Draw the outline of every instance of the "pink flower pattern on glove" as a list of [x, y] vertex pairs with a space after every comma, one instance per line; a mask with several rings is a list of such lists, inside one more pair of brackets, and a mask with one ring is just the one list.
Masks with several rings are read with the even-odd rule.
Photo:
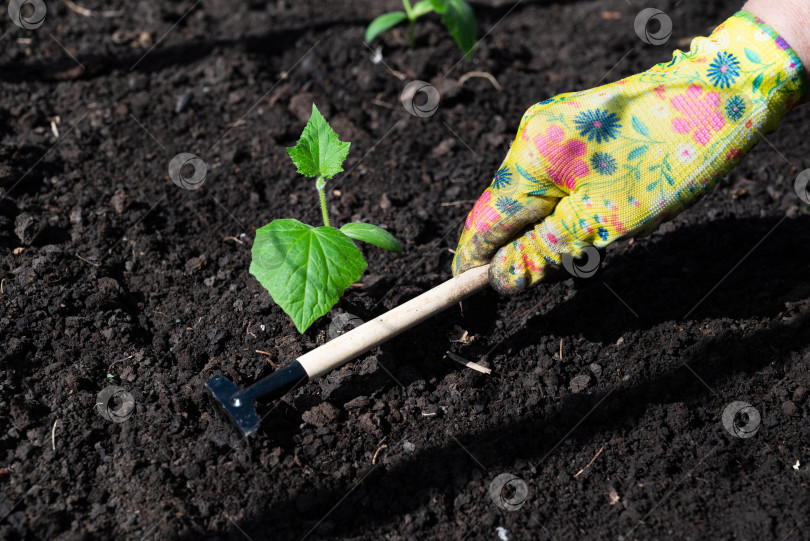
[[681, 116], [672, 120], [673, 132], [680, 134], [687, 134], [691, 132], [695, 141], [705, 147], [709, 142], [713, 132], [719, 132], [725, 125], [725, 119], [720, 109], [721, 99], [719, 92], [709, 92], [703, 95], [703, 89], [698, 85], [694, 84], [689, 87], [685, 93], [677, 95], [670, 100], [672, 107], [680, 112]]
[[491, 192], [485, 192], [482, 196], [475, 204], [472, 210], [468, 216], [465, 223], [465, 229], [468, 230], [473, 227], [480, 233], [484, 233], [488, 231], [493, 223], [499, 220], [500, 216], [493, 207], [489, 206], [491, 196]]
[[551, 167], [548, 171], [549, 179], [559, 186], [565, 187], [571, 191], [575, 189], [577, 179], [586, 176], [590, 171], [588, 165], [582, 158], [587, 153], [587, 146], [585, 142], [572, 138], [565, 141], [565, 136], [563, 131], [559, 126], [551, 125], [545, 134], [536, 135], [533, 142], [538, 152], [550, 161]]

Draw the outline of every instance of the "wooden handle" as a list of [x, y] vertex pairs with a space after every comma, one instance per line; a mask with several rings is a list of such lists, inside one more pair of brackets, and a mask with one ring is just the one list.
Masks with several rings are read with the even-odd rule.
[[310, 380], [323, 375], [418, 324], [469, 296], [485, 288], [488, 284], [488, 265], [469, 270], [443, 283], [407, 302], [301, 356], [298, 360], [306, 371]]

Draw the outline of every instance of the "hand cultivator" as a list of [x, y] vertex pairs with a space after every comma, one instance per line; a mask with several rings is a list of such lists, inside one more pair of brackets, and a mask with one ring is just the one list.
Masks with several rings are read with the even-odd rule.
[[396, 308], [326, 343], [250, 386], [244, 389], [218, 374], [207, 382], [206, 386], [216, 401], [244, 435], [248, 436], [259, 428], [261, 420], [254, 406], [254, 401], [261, 397], [267, 400], [277, 399], [304, 383], [324, 375], [477, 292], [488, 286], [488, 265], [469, 270], [443, 283]]

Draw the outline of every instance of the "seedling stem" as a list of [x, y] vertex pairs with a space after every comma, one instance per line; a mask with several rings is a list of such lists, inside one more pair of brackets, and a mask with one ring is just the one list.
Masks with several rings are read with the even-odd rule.
[[319, 194], [324, 225], [328, 227], [330, 226], [327, 207], [326, 203], [325, 190], [326, 180], [321, 174], [316, 180], [316, 188]]
[[409, 23], [409, 42], [411, 50], [415, 49], [415, 24], [417, 16], [414, 14], [413, 9], [411, 5], [410, 0], [402, 0], [403, 4]]

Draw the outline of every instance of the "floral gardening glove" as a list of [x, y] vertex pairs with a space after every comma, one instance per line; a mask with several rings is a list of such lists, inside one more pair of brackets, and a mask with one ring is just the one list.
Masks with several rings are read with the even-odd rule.
[[761, 20], [746, 12], [738, 12], [715, 30], [709, 38], [695, 38], [688, 53], [676, 51], [671, 62], [655, 66], [649, 71], [587, 91], [563, 94], [535, 105], [524, 114], [514, 142], [500, 169], [467, 218], [454, 261], [454, 274], [491, 262], [490, 282], [501, 293], [519, 293], [560, 267], [563, 253], [578, 257], [589, 244], [601, 248], [618, 239], [646, 235], [694, 203], [726, 175], [765, 134], [776, 129], [782, 116], [797, 104], [804, 92], [804, 72], [799, 60], [789, 45]]

